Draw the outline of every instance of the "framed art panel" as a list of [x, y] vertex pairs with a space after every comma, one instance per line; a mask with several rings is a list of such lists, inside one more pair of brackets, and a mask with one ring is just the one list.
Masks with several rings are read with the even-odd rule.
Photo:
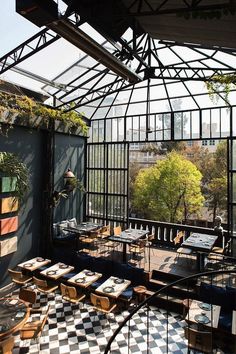
[[18, 229], [18, 216], [8, 218], [0, 219], [0, 235], [4, 235], [15, 231]]
[[0, 213], [2, 214], [7, 213], [14, 212], [18, 210], [18, 202], [17, 198], [13, 197], [6, 197], [8, 198], [4, 198], [0, 199]]

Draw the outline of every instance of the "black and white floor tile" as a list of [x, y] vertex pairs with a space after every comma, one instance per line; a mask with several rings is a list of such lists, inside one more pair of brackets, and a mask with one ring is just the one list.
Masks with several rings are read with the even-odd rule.
[[[35, 354], [67, 354], [71, 353], [92, 354], [98, 354], [103, 353], [110, 337], [111, 337], [118, 325], [120, 324], [133, 308], [122, 312], [112, 313], [107, 316], [96, 312], [91, 305], [87, 302], [74, 305], [63, 300], [60, 294], [49, 294], [51, 295], [38, 294], [38, 301], [43, 308], [50, 304], [49, 319], [38, 342], [33, 340], [20, 341], [19, 334], [15, 338], [15, 346], [13, 354], [22, 354], [26, 353]], [[167, 320], [166, 311], [151, 307], [149, 310], [149, 326], [147, 323], [147, 308], [142, 309], [135, 315], [127, 326], [123, 327], [113, 343], [111, 349], [111, 353], [118, 354], [138, 354], [147, 353], [147, 335], [149, 343], [149, 353], [161, 354], [162, 353], [167, 353]], [[183, 328], [185, 324], [180, 315], [172, 313], [168, 313], [168, 353], [178, 354], [187, 353], [187, 348]], [[35, 317], [40, 316], [35, 314]]]

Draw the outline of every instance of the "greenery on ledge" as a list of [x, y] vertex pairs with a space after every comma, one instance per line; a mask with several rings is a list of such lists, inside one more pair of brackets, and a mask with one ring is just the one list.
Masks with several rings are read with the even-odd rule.
[[12, 177], [16, 177], [16, 188], [14, 192], [15, 197], [19, 200], [19, 203], [21, 207], [25, 195], [28, 189], [29, 183], [29, 173], [27, 168], [25, 164], [20, 161], [17, 156], [11, 153], [5, 152], [0, 152], [0, 174], [1, 176]]
[[7, 109], [12, 113], [25, 120], [27, 119], [30, 122], [31, 117], [41, 117], [48, 128], [51, 119], [57, 120], [62, 122], [66, 124], [69, 129], [69, 131], [74, 128], [80, 128], [82, 133], [82, 134], [86, 135], [88, 128], [86, 124], [82, 119], [82, 115], [77, 113], [74, 111], [66, 112], [56, 109], [50, 108], [36, 102], [30, 98], [26, 96], [19, 96], [11, 94], [5, 93], [0, 92], [0, 114]]

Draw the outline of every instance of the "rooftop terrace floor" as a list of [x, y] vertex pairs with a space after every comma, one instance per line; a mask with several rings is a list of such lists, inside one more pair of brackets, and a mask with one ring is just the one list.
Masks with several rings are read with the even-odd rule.
[[[143, 268], [147, 271], [149, 271], [149, 257], [150, 259], [150, 270], [159, 270], [168, 273], [176, 274], [183, 277], [189, 276], [197, 273], [196, 268], [196, 255], [189, 256], [181, 255], [177, 258], [176, 256], [177, 254], [175, 249], [166, 247], [154, 246], [149, 248], [147, 247], [145, 251], [145, 255], [143, 254], [140, 256], [131, 254], [127, 250], [127, 262], [132, 265]], [[105, 249], [100, 250], [96, 249], [89, 253], [92, 255], [112, 259], [116, 261], [122, 262], [122, 245], [118, 245], [120, 246], [113, 252]]]

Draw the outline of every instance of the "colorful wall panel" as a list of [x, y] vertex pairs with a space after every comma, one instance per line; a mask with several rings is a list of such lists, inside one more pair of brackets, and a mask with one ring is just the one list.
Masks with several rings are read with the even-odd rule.
[[8, 198], [4, 198], [0, 199], [0, 213], [2, 214], [7, 213], [14, 212], [18, 210], [18, 200], [14, 197], [6, 197]]
[[7, 192], [11, 192], [16, 190], [16, 186], [17, 178], [15, 177], [2, 177], [0, 181], [0, 192], [4, 193]]
[[15, 235], [14, 237], [4, 240], [0, 241], [0, 257], [2, 257], [14, 252], [17, 251], [17, 238]]
[[3, 218], [5, 219], [0, 219], [0, 235], [4, 235], [9, 233], [14, 232], [18, 229], [18, 216], [13, 216], [15, 217]]

